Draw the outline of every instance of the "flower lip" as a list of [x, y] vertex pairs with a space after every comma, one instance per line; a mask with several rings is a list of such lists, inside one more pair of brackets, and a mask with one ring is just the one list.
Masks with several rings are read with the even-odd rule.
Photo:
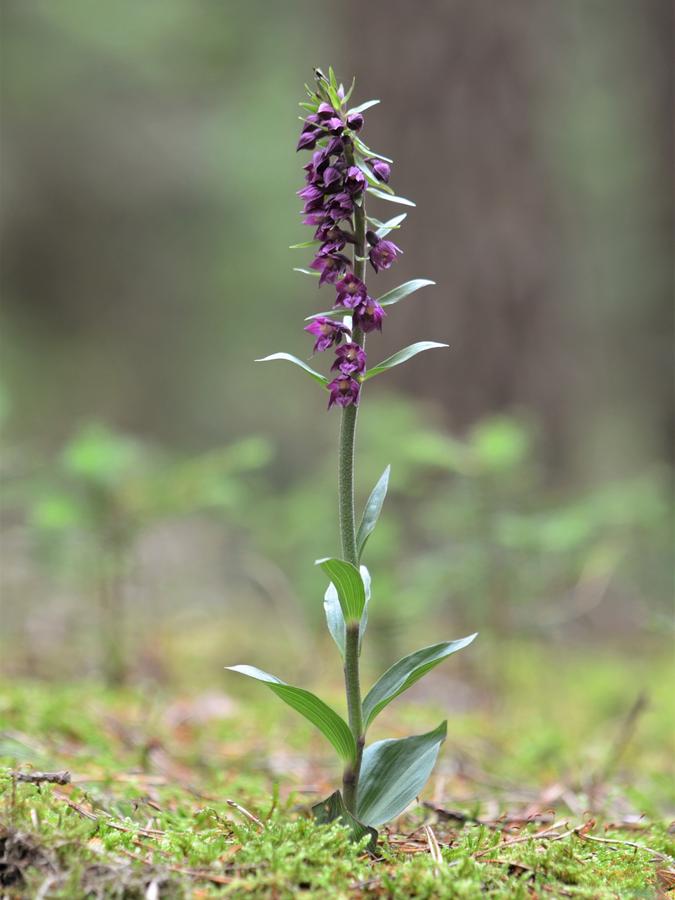
[[381, 269], [386, 270], [391, 266], [398, 254], [402, 253], [399, 247], [389, 240], [377, 238], [372, 232], [368, 232], [367, 237], [372, 246], [369, 255], [370, 261], [376, 273]]
[[367, 300], [367, 291], [366, 286], [362, 280], [358, 278], [355, 274], [350, 272], [346, 274], [339, 282], [336, 282], [336, 297], [335, 306], [353, 309]]
[[348, 375], [356, 375], [365, 372], [367, 359], [365, 350], [359, 344], [352, 342], [347, 342], [336, 349], [336, 358], [331, 368], [333, 370], [337, 370], [343, 374]]
[[353, 405], [357, 407], [360, 393], [360, 383], [349, 375], [340, 374], [332, 381], [327, 386], [330, 393], [328, 408], [330, 409], [333, 405], [337, 405], [343, 408]]
[[328, 349], [335, 344], [339, 344], [342, 340], [344, 335], [350, 335], [351, 331], [348, 327], [327, 317], [318, 317], [303, 329], [317, 338], [314, 347], [314, 352], [322, 352]]
[[354, 326], [360, 328], [364, 333], [368, 333], [374, 330], [382, 331], [382, 320], [386, 314], [381, 305], [371, 297], [367, 297], [366, 301], [355, 308], [353, 316]]

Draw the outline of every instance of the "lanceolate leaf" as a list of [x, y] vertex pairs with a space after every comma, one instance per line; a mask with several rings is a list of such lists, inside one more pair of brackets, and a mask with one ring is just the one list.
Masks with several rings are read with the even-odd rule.
[[417, 205], [414, 202], [402, 197], [400, 197], [394, 194], [388, 194], [378, 188], [368, 186], [367, 191], [371, 194], [385, 200], [403, 205], [414, 207]]
[[317, 727], [331, 743], [342, 759], [350, 762], [355, 759], [356, 751], [355, 742], [348, 725], [336, 712], [317, 696], [306, 690], [286, 684], [274, 676], [255, 667], [244, 665], [236, 665], [227, 668], [267, 684], [273, 692]]
[[404, 213], [394, 217], [386, 222], [380, 224], [377, 228], [376, 233], [378, 237], [382, 238], [389, 234], [393, 230], [398, 228], [408, 215]]
[[313, 806], [312, 811], [318, 824], [329, 824], [335, 821], [339, 821], [348, 827], [353, 841], [358, 842], [367, 835], [371, 836], [366, 848], [373, 854], [377, 843], [378, 833], [374, 828], [366, 826], [355, 818], [345, 807], [340, 791], [338, 790], [325, 800]]
[[416, 355], [427, 350], [437, 348], [447, 348], [447, 344], [429, 341], [423, 341], [411, 345], [397, 352], [369, 370], [364, 377], [364, 381], [404, 362]]
[[393, 305], [413, 293], [426, 286], [435, 285], [434, 281], [426, 279], [413, 279], [382, 295], [378, 300], [381, 306], [386, 306]]
[[449, 655], [469, 645], [476, 637], [475, 633], [467, 637], [455, 641], [438, 643], [421, 649], [401, 659], [385, 672], [367, 694], [363, 702], [363, 710], [364, 728], [368, 727], [379, 713], [383, 709], [394, 699], [410, 687]]
[[357, 149], [364, 155], [368, 157], [375, 157], [391, 164], [394, 162], [392, 159], [382, 154], [371, 149], [356, 135], [352, 135], [352, 138]]
[[388, 465], [375, 486], [366, 504], [361, 522], [358, 531], [356, 540], [358, 553], [360, 558], [366, 543], [370, 535], [373, 531], [378, 521], [387, 491], [391, 467]]
[[[337, 591], [332, 581], [324, 594], [324, 607], [328, 629], [343, 657], [345, 656], [346, 626]], [[367, 626], [368, 605], [371, 593], [371, 579], [367, 567], [362, 565], [360, 571], [364, 586], [366, 600], [359, 626], [359, 647]]]
[[326, 558], [316, 562], [328, 576], [335, 586], [344, 618], [347, 624], [360, 622], [366, 602], [365, 586], [359, 570], [352, 564], [343, 560], [332, 558]]
[[359, 105], [348, 110], [348, 115], [350, 115], [361, 112], [361, 113], [377, 104], [381, 102], [379, 99], [374, 99], [365, 102]]
[[260, 359], [254, 360], [258, 362], [276, 360], [286, 360], [298, 366], [323, 386], [327, 385], [327, 379], [319, 373], [314, 370], [303, 361], [292, 355], [284, 352], [279, 352]]
[[377, 826], [398, 816], [420, 793], [427, 781], [436, 761], [440, 747], [446, 736], [448, 723], [444, 722], [431, 732], [398, 740], [390, 739], [374, 743], [365, 749], [363, 756], [357, 796], [356, 813], [358, 819], [366, 826]]
[[289, 249], [303, 249], [318, 245], [321, 243], [319, 240], [309, 240], [304, 242], [303, 242], [292, 245], [289, 245]]

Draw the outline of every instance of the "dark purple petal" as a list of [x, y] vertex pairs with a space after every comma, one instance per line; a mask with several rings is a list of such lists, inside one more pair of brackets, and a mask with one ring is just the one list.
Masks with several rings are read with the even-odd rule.
[[325, 283], [334, 283], [346, 269], [350, 264], [349, 259], [341, 253], [323, 252], [320, 250], [318, 254], [309, 267], [320, 272], [319, 287]]
[[296, 148], [296, 152], [302, 149], [313, 149], [319, 136], [315, 131], [314, 133], [308, 132], [303, 132], [300, 137], [299, 141]]
[[344, 123], [339, 117], [335, 116], [327, 119], [323, 124], [324, 128], [325, 128], [333, 135], [341, 135], [344, 130]]
[[373, 298], [369, 297], [358, 307], [354, 309], [353, 320], [354, 326], [359, 328], [366, 333], [376, 330], [382, 331], [382, 321], [385, 315], [383, 308]]
[[338, 405], [344, 408], [353, 405], [358, 405], [360, 390], [360, 383], [348, 375], [341, 374], [328, 384], [330, 395], [328, 406], [329, 410], [334, 405]]
[[323, 197], [323, 191], [315, 185], [311, 184], [296, 192], [298, 193], [296, 194], [308, 202]]
[[373, 173], [377, 179], [387, 184], [390, 178], [391, 168], [387, 162], [376, 158], [371, 158], [366, 160]]
[[351, 309], [355, 308], [366, 301], [367, 297], [367, 292], [366, 285], [354, 273], [347, 273], [342, 280], [336, 283], [336, 297], [335, 306], [340, 306]]
[[347, 171], [345, 178], [345, 187], [348, 192], [352, 194], [360, 192], [364, 190], [366, 183], [365, 177], [362, 171], [356, 166], [352, 166]]
[[332, 105], [323, 101], [319, 106], [317, 112], [317, 119], [322, 119], [327, 120], [332, 118], [336, 116], [336, 112]]
[[391, 266], [398, 254], [402, 252], [399, 247], [392, 242], [384, 239], [377, 239], [369, 253], [369, 259], [376, 273], [382, 269], [386, 270]]
[[364, 123], [364, 116], [360, 113], [354, 113], [349, 115], [347, 119], [347, 124], [349, 128], [353, 131], [358, 132], [362, 127]]
[[338, 155], [343, 153], [344, 149], [344, 138], [340, 136], [337, 136], [332, 138], [326, 146], [325, 150], [328, 155]]
[[349, 342], [337, 348], [336, 353], [336, 358], [331, 368], [333, 370], [337, 370], [346, 375], [362, 374], [366, 368], [366, 353], [357, 343]]
[[322, 352], [328, 349], [334, 344], [339, 344], [342, 340], [344, 335], [350, 334], [350, 329], [344, 325], [329, 318], [325, 317], [318, 317], [303, 329], [317, 338], [313, 348], [315, 352]]

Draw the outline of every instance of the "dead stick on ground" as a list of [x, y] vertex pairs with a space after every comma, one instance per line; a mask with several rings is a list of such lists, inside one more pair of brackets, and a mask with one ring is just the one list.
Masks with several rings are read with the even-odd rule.
[[12, 776], [16, 781], [34, 784], [51, 783], [61, 785], [66, 785], [71, 783], [71, 774], [67, 771], [59, 772], [12, 772]]
[[231, 799], [226, 799], [226, 803], [232, 808], [236, 810], [249, 820], [255, 824], [263, 830], [265, 826], [264, 826], [263, 822], [242, 806]]

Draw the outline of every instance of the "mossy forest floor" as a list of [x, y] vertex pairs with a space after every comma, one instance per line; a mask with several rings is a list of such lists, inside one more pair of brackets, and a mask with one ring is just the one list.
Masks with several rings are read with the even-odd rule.
[[[341, 827], [315, 827], [308, 807], [331, 792], [340, 777], [323, 740], [263, 690], [241, 693], [242, 685], [225, 676], [211, 691], [143, 687], [109, 690], [85, 681], [74, 686], [15, 680], [0, 687], [0, 898], [64, 898], [301, 897], [314, 898], [558, 898], [675, 897], [675, 849], [669, 820], [674, 810], [672, 665], [668, 655], [521, 647], [510, 647], [509, 662], [487, 682], [467, 687], [450, 671], [430, 677], [430, 686], [393, 703], [373, 737], [401, 735], [433, 726], [449, 711], [449, 735], [435, 773], [419, 803], [381, 832], [376, 858], [350, 843]], [[31, 784], [15, 776], [69, 770], [70, 782]], [[322, 690], [338, 704], [338, 684]]]

